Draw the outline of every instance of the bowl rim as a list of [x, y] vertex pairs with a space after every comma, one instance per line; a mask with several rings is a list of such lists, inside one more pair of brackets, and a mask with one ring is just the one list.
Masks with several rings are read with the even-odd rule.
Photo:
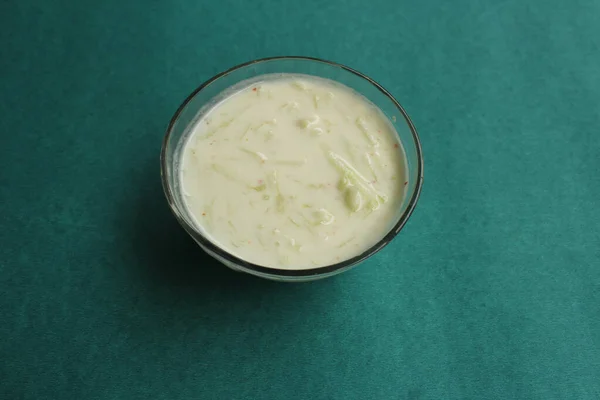
[[[217, 74], [204, 82], [188, 95], [176, 111], [170, 121], [163, 139], [160, 156], [162, 186], [171, 210], [180, 224], [199, 244], [226, 261], [235, 264], [238, 269], [257, 276], [279, 278], [306, 278], [332, 275], [346, 270], [360, 263], [375, 254], [391, 242], [404, 226], [413, 212], [420, 196], [423, 182], [423, 163], [422, 148], [418, 133], [412, 121], [403, 107], [389, 92], [378, 83], [366, 75], [345, 65], [338, 63], [314, 57], [304, 56], [274, 56], [249, 61], [235, 66]], [[198, 93], [217, 80], [233, 72], [257, 64], [279, 60], [295, 60], [322, 63], [345, 70], [367, 81], [390, 99], [403, 116], [411, 132], [417, 155], [417, 174], [418, 178], [406, 209], [400, 217], [397, 223], [376, 243], [360, 254], [337, 263], [319, 267], [303, 269], [286, 269], [263, 266], [246, 261], [232, 254], [216, 245], [190, 224], [180, 213], [179, 208], [175, 202], [173, 191], [168, 179], [167, 150], [169, 140], [178, 119], [185, 108]]]

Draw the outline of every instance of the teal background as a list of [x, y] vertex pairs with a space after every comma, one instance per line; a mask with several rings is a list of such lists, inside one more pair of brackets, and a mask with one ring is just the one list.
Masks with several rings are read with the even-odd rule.
[[[33, 399], [596, 399], [600, 398], [600, 74], [600, 2], [595, 0], [481, 1], [304, 0], [299, 2], [225, 0], [206, 2], [186, 0], [106, 1], [4, 0], [0, 10], [0, 399]], [[415, 213], [395, 242], [363, 266], [337, 277], [307, 284], [280, 284], [233, 273], [209, 260], [175, 222], [166, 205], [159, 182], [158, 150], [168, 121], [185, 96], [210, 76], [249, 59], [286, 54], [322, 57], [352, 66], [386, 86], [406, 108], [420, 132], [425, 156], [425, 187]]]

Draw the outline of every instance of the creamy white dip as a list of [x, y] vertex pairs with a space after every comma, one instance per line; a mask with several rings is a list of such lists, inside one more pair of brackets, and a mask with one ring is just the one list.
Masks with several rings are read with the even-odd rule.
[[265, 75], [263, 79], [238, 88], [202, 114], [186, 139], [182, 152], [180, 175], [180, 183], [187, 209], [201, 232], [218, 246], [244, 260], [267, 267], [294, 269], [303, 269], [334, 264], [362, 253], [383, 238], [397, 221], [407, 182], [405, 155], [393, 126], [380, 110], [360, 94], [336, 82], [304, 75]]

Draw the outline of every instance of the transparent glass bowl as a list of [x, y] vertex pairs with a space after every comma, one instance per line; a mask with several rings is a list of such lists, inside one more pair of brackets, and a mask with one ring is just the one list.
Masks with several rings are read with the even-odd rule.
[[[348, 270], [372, 256], [390, 242], [404, 226], [415, 207], [421, 190], [423, 177], [423, 163], [421, 147], [417, 131], [402, 106], [380, 85], [368, 77], [348, 67], [336, 63], [314, 58], [291, 56], [285, 56], [255, 60], [232, 68], [213, 77], [192, 92], [178, 109], [169, 124], [161, 149], [161, 172], [163, 188], [170, 207], [178, 221], [204, 251], [230, 268], [265, 278], [283, 281], [306, 281], [328, 277]], [[372, 247], [350, 259], [332, 265], [300, 270], [283, 269], [260, 266], [241, 259], [217, 246], [196, 229], [192, 218], [187, 210], [181, 193], [178, 169], [183, 141], [199, 117], [199, 112], [225, 90], [242, 81], [255, 78], [262, 74], [290, 73], [311, 75], [337, 81], [359, 92], [382, 110], [395, 127], [405, 151], [408, 170], [408, 181], [405, 198], [398, 213], [398, 219], [390, 231]]]

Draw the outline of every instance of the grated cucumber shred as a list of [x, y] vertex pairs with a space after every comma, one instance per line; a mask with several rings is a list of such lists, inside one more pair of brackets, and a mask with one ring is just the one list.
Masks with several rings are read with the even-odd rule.
[[377, 147], [379, 146], [379, 142], [373, 135], [368, 127], [366, 122], [363, 118], [359, 117], [358, 117], [355, 122], [357, 126], [365, 136], [370, 143], [373, 147]]
[[367, 163], [373, 175], [374, 180], [378, 181], [378, 177], [376, 172], [375, 171], [371, 157], [368, 152], [365, 152], [365, 156], [367, 161]]
[[310, 129], [310, 131], [311, 135], [316, 136], [321, 136], [324, 132], [322, 128], [318, 127], [314, 127]]
[[219, 164], [213, 163], [211, 166], [212, 170], [232, 181], [239, 182], [241, 182], [240, 178], [223, 166]]
[[285, 198], [282, 194], [280, 190], [279, 183], [277, 177], [278, 175], [276, 170], [273, 170], [270, 176], [270, 180], [271, 184], [275, 190], [276, 194], [276, 207], [278, 212], [284, 212], [285, 210]]
[[268, 158], [265, 154], [261, 152], [255, 151], [245, 148], [240, 148], [240, 150], [244, 152], [257, 158], [260, 163], [263, 163], [268, 160]]
[[319, 209], [313, 213], [315, 220], [314, 224], [317, 225], [328, 225], [332, 224], [335, 220], [335, 216], [326, 209], [325, 208], [321, 208]]
[[352, 242], [355, 238], [355, 236], [353, 236], [347, 240], [343, 242], [339, 245], [336, 247], [341, 248], [347, 245]]
[[289, 102], [284, 103], [280, 108], [288, 111], [297, 110], [299, 109], [299, 105], [297, 102], [293, 101], [289, 101]]
[[251, 126], [252, 125], [249, 125], [240, 138], [240, 140], [241, 140], [245, 139], [248, 134], [251, 130], [253, 130]]
[[290, 217], [289, 218], [289, 219], [295, 226], [300, 227], [301, 227], [300, 223], [295, 220], [294, 218]]
[[251, 186], [251, 189], [256, 190], [254, 191], [260, 192], [266, 190], [266, 183], [262, 183], [256, 186]]
[[220, 124], [214, 129], [205, 135], [200, 138], [200, 139], [205, 140], [210, 138], [216, 134], [219, 131], [224, 128], [228, 127], [235, 119], [236, 118], [232, 118]]
[[237, 233], [238, 231], [236, 227], [231, 220], [228, 220], [228, 224], [231, 228], [234, 233]]
[[320, 118], [318, 115], [314, 115], [312, 118], [305, 118], [298, 120], [298, 126], [304, 129], [307, 129], [313, 127], [320, 122]]
[[292, 82], [291, 85], [295, 88], [302, 91], [306, 91], [308, 90], [308, 86], [305, 82], [296, 80]]
[[276, 203], [277, 211], [279, 212], [283, 212], [285, 209], [285, 198], [279, 192], [276, 197]]
[[[338, 185], [339, 190], [345, 191], [350, 187], [354, 187], [363, 195], [367, 198], [367, 206], [369, 210], [374, 211], [378, 209], [380, 205], [387, 201], [387, 196], [379, 192], [373, 188], [366, 178], [365, 178], [350, 164], [341, 156], [330, 150], [327, 153], [330, 160], [343, 175]], [[355, 204], [353, 201], [351, 204]]]
[[359, 212], [362, 207], [362, 196], [359, 190], [353, 186], [349, 186], [345, 191], [344, 199], [347, 207], [353, 212]]

